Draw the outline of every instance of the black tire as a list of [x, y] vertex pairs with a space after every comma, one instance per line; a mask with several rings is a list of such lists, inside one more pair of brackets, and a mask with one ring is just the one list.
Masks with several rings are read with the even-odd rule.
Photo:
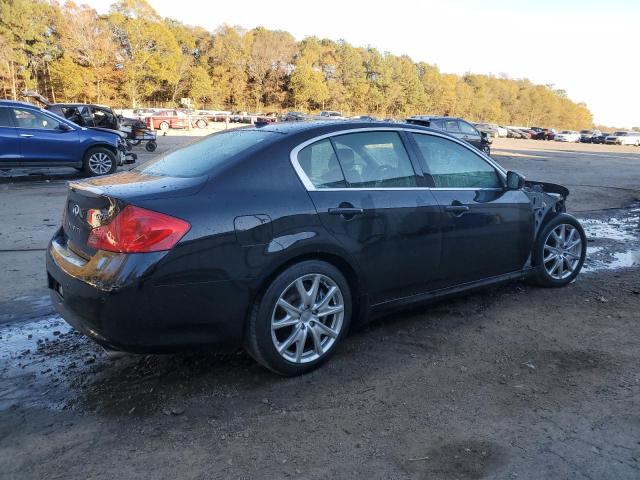
[[207, 127], [207, 124], [205, 120], [201, 119], [199, 119], [198, 121], [197, 119], [196, 125], [199, 129], [203, 129]]
[[148, 141], [145, 146], [145, 149], [149, 152], [153, 152], [156, 150], [157, 146], [156, 142], [154, 141]]
[[[533, 262], [535, 266], [535, 273], [531, 279], [536, 283], [544, 287], [551, 287], [556, 288], [565, 286], [572, 282], [578, 275], [584, 263], [586, 256], [587, 240], [585, 232], [578, 220], [574, 217], [566, 213], [562, 213], [551, 219], [542, 229], [539, 233], [534, 245], [533, 256]], [[554, 278], [547, 270], [543, 262], [545, 246], [553, 231], [562, 225], [570, 225], [576, 230], [581, 240], [579, 252], [579, 259], [572, 273], [564, 278]], [[563, 269], [567, 263], [563, 263], [562, 265]]]
[[[350, 289], [347, 281], [340, 271], [332, 265], [322, 261], [308, 260], [291, 266], [281, 273], [269, 284], [264, 292], [256, 301], [247, 320], [247, 325], [244, 344], [247, 351], [257, 362], [279, 375], [288, 376], [297, 376], [316, 369], [331, 357], [342, 339], [348, 331], [352, 310], [352, 302]], [[285, 358], [277, 350], [272, 337], [271, 323], [276, 311], [276, 304], [280, 298], [293, 284], [296, 280], [307, 275], [311, 276], [317, 274], [326, 277], [332, 281], [338, 288], [341, 295], [344, 308], [342, 320], [337, 336], [322, 355], [305, 363], [296, 363]], [[308, 342], [314, 341], [310, 332], [304, 338], [309, 338]], [[314, 325], [312, 320], [309, 325]], [[324, 338], [329, 341], [329, 336]]]
[[110, 174], [115, 172], [117, 168], [118, 160], [113, 152], [107, 148], [103, 147], [95, 147], [88, 150], [85, 155], [83, 161], [83, 169], [86, 174], [90, 176], [100, 176]]

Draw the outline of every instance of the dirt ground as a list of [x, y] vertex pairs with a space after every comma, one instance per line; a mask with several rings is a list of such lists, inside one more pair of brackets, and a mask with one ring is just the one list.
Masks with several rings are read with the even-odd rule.
[[[41, 284], [41, 248], [50, 232], [36, 225], [47, 217], [55, 225], [67, 178], [51, 177], [22, 180], [12, 177], [0, 184], [0, 221], [4, 225], [0, 241], [0, 392], [0, 479], [64, 478], [297, 479], [630, 479], [640, 478], [640, 204], [640, 149], [503, 140], [494, 144], [494, 158], [532, 178], [572, 185], [569, 209], [581, 218], [590, 241], [585, 272], [563, 290], [543, 289], [523, 283], [505, 285], [380, 319], [348, 337], [328, 364], [307, 376], [282, 379], [257, 366], [244, 352], [230, 355], [194, 354], [108, 358], [96, 345], [76, 333], [52, 312]], [[10, 252], [12, 245], [31, 245], [34, 251]]]

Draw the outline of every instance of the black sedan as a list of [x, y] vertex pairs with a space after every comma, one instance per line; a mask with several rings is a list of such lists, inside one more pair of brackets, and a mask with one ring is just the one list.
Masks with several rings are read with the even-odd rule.
[[563, 212], [568, 189], [558, 185], [527, 181], [515, 172], [506, 172], [486, 155], [464, 142], [443, 132], [409, 124], [336, 122], [306, 122], [244, 128], [213, 135], [126, 173], [70, 184], [62, 225], [49, 244], [47, 258], [49, 288], [56, 308], [69, 323], [107, 348], [135, 352], [159, 352], [183, 349], [244, 346], [259, 363], [282, 375], [302, 374], [325, 362], [351, 328], [378, 314], [496, 283], [528, 277], [547, 287], [565, 286], [577, 276], [585, 259], [586, 237], [577, 219]]

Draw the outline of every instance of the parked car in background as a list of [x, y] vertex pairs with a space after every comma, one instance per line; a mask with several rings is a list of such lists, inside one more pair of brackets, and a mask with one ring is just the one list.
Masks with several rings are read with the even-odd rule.
[[117, 166], [125, 163], [126, 144], [118, 133], [107, 129], [83, 128], [62, 116], [28, 103], [0, 100], [0, 168], [31, 167], [72, 167], [84, 171], [87, 175], [98, 176], [116, 172]]
[[157, 109], [149, 108], [136, 108], [138, 109], [133, 109], [133, 115], [139, 119], [143, 119], [154, 114], [158, 112], [158, 110]]
[[230, 111], [203, 110], [201, 110], [196, 112], [197, 115], [205, 118], [209, 122], [224, 122], [231, 116], [232, 112]]
[[486, 133], [478, 130], [473, 125], [461, 118], [436, 116], [417, 115], [406, 119], [407, 123], [418, 125], [445, 131], [450, 134], [458, 138], [467, 142], [488, 155], [490, 154], [490, 145], [492, 141], [491, 137]]
[[628, 145], [632, 145], [636, 146], [640, 145], [640, 132], [626, 131], [617, 131], [606, 137], [605, 142], [607, 144]]
[[467, 143], [443, 132], [408, 124], [349, 122], [301, 122], [233, 130], [216, 134], [105, 181], [76, 182], [70, 185], [62, 224], [49, 243], [46, 255], [48, 286], [54, 307], [74, 328], [109, 349], [144, 352], [243, 346], [256, 361], [280, 375], [299, 375], [311, 371], [330, 358], [350, 330], [379, 315], [496, 283], [528, 278], [546, 287], [564, 287], [577, 278], [585, 258], [587, 239], [579, 221], [564, 212], [568, 189], [558, 185], [528, 181], [513, 171], [507, 171]]
[[303, 121], [309, 118], [308, 115], [302, 112], [296, 111], [291, 111], [286, 113], [281, 116], [281, 121], [287, 122], [294, 121]]
[[585, 143], [593, 143], [593, 139], [601, 134], [602, 133], [598, 130], [581, 130], [580, 133], [580, 142]]
[[367, 115], [359, 115], [361, 116], [356, 116], [349, 118], [352, 120], [362, 121], [366, 121], [370, 122], [373, 121], [377, 121], [378, 119], [374, 117]]
[[591, 143], [596, 144], [604, 144], [607, 137], [611, 135], [611, 133], [607, 133], [603, 132], [598, 135], [592, 137]]
[[531, 138], [535, 140], [554, 140], [557, 133], [554, 129], [545, 128], [537, 127], [531, 127], [530, 131], [532, 131]]
[[581, 138], [581, 134], [576, 131], [564, 130], [559, 132], [559, 133], [555, 135], [555, 141], [566, 142], [580, 142]]
[[207, 120], [203, 116], [195, 115], [187, 115], [185, 112], [174, 109], [172, 110], [165, 110], [157, 112], [145, 118], [146, 126], [163, 131], [173, 128], [181, 129], [189, 127], [189, 123], [191, 120], [191, 127], [206, 128], [208, 124]]
[[481, 123], [475, 123], [474, 126], [480, 131], [484, 132], [488, 134], [492, 137], [495, 138], [499, 137], [504, 138], [508, 136], [508, 130], [505, 128], [495, 124]]
[[316, 114], [315, 119], [326, 120], [343, 120], [346, 118], [342, 116], [342, 113], [335, 111], [322, 111], [317, 115]]
[[530, 133], [520, 130], [512, 128], [507, 128], [507, 136], [508, 138], [512, 138], [527, 139], [531, 137]]

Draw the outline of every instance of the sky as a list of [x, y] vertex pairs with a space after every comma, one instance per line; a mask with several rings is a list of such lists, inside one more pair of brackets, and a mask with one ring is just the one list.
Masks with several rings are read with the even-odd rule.
[[[462, 74], [466, 72], [500, 75], [505, 74], [512, 78], [527, 78], [535, 83], [548, 84], [566, 91], [572, 100], [586, 103], [593, 114], [595, 123], [621, 127], [640, 126], [640, 0], [614, 0], [606, 2], [589, 0], [511, 0], [245, 0], [233, 1], [179, 0], [148, 0], [160, 15], [213, 30], [224, 23], [250, 29], [258, 26], [288, 31], [299, 40], [310, 35], [334, 40], [343, 39], [355, 46], [369, 46], [396, 54], [407, 54], [414, 60], [436, 64], [442, 72]], [[111, 0], [76, 0], [94, 7], [100, 13], [108, 12]]]

